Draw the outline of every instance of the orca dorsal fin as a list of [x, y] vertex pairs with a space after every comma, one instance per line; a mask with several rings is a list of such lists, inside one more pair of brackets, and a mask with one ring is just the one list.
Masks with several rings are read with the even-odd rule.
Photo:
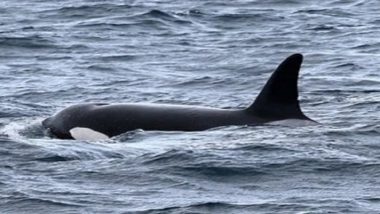
[[279, 65], [265, 85], [253, 104], [246, 109], [248, 112], [266, 120], [302, 119], [309, 119], [302, 112], [299, 105], [298, 96], [298, 77], [303, 58], [302, 54], [293, 54], [287, 58]]

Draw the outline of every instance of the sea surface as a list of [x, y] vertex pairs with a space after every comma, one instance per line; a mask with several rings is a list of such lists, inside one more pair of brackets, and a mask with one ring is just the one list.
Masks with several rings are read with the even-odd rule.
[[[380, 213], [380, 0], [271, 0], [265, 1], [227, 0], [106, 0], [1, 0], [0, 8], [0, 213], [278, 213], [300, 213], [304, 214], [331, 213]], [[246, 126], [223, 127], [199, 132], [172, 132], [136, 130], [104, 141], [85, 141], [53, 139], [46, 135], [40, 124], [43, 119], [70, 105], [85, 102], [123, 103], [128, 102], [186, 104], [225, 108], [244, 108], [253, 102], [263, 85], [280, 62], [292, 53], [303, 53], [304, 60], [299, 79], [300, 101], [304, 113], [321, 124], [310, 126], [295, 126], [272, 124], [254, 127]]]

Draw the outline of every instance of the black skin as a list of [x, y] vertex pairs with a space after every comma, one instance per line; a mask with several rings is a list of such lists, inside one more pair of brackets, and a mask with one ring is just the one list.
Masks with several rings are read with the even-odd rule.
[[56, 137], [66, 139], [71, 139], [70, 129], [77, 127], [89, 128], [95, 131], [103, 133], [110, 137], [116, 136], [126, 132], [138, 129], [149, 130], [178, 131], [200, 131], [220, 126], [237, 125], [259, 125], [268, 122], [289, 119], [294, 119], [311, 120], [303, 114], [299, 106], [297, 85], [298, 75], [303, 58], [301, 54], [293, 54], [281, 63], [266, 84], [252, 105], [245, 109], [237, 110], [220, 109], [185, 105], [136, 104], [81, 104], [72, 106], [65, 109], [54, 116], [47, 119], [42, 122], [43, 126], [47, 129]]
[[251, 114], [246, 110], [231, 110], [180, 105], [139, 104], [115, 104], [111, 105], [105, 104], [78, 104], [65, 109], [53, 117], [46, 119], [43, 123], [44, 127], [49, 128], [51, 133], [59, 138], [70, 139], [71, 137], [69, 130], [76, 127], [85, 127], [105, 134], [111, 137], [130, 131], [138, 129], [149, 130], [182, 131], [200, 131], [220, 126], [237, 125], [255, 125], [268, 122], [266, 119], [257, 117]]

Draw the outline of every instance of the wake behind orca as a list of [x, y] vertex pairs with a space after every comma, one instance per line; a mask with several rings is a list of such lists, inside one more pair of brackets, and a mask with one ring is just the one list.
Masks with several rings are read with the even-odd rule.
[[87, 140], [104, 139], [137, 129], [150, 130], [175, 131], [201, 131], [220, 126], [237, 125], [258, 125], [270, 122], [292, 119], [311, 121], [301, 110], [298, 99], [298, 77], [303, 58], [302, 54], [293, 54], [283, 61], [273, 73], [252, 105], [245, 109], [240, 109], [234, 110], [182, 105], [142, 104], [135, 103], [129, 104], [106, 104], [98, 103], [74, 105], [63, 110], [55, 115], [44, 120], [42, 124], [50, 133], [59, 138], [66, 139], [80, 139]]

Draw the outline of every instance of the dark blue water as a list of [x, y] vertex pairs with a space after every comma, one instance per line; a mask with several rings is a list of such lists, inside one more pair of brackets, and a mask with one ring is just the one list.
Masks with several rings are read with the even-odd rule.
[[[37, 0], [2, 0], [0, 7], [0, 213], [266, 213], [380, 213], [380, 41], [380, 2], [376, 0], [320, 1], [282, 0], [258, 1], [207, 1], [69, 0], [59, 1]], [[198, 105], [225, 108], [242, 108], [251, 103], [273, 70], [286, 56], [297, 52], [303, 53], [305, 57], [299, 85], [301, 105], [306, 115], [322, 123], [316, 126], [296, 127], [269, 125], [258, 127], [226, 127], [200, 132], [146, 132], [138, 130], [107, 141], [93, 142], [52, 139], [45, 135], [40, 124], [41, 120], [70, 105], [85, 102], [144, 102]]]

